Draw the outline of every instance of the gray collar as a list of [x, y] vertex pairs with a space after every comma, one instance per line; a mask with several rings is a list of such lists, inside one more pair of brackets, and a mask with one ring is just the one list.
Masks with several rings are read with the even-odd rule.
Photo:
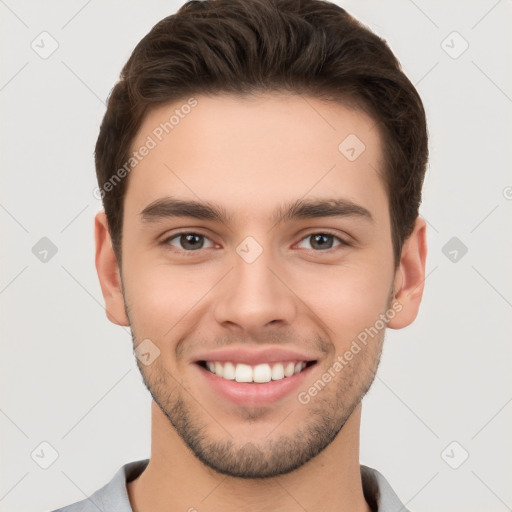
[[[125, 464], [116, 472], [111, 481], [91, 495], [89, 498], [55, 511], [53, 512], [133, 512], [127, 493], [127, 483], [137, 478], [145, 469], [149, 463], [149, 459], [144, 459]], [[410, 512], [402, 503], [384, 476], [376, 470], [364, 465], [360, 465], [363, 491], [365, 498], [373, 512]]]

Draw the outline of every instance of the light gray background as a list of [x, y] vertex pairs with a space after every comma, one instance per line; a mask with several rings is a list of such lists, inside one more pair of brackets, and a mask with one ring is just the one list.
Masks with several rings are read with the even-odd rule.
[[[2, 238], [0, 243], [1, 373], [0, 405], [1, 455], [0, 511], [44, 511], [82, 499], [106, 483], [123, 463], [150, 456], [150, 397], [143, 384], [132, 354], [130, 331], [108, 322], [94, 265], [93, 218], [102, 205], [93, 195], [95, 183], [93, 151], [107, 96], [137, 41], [160, 19], [176, 11], [181, 1], [30, 1], [0, 0], [2, 134], [0, 218]], [[361, 436], [361, 462], [380, 470], [412, 511], [512, 511], [512, 469], [511, 284], [512, 228], [511, 123], [512, 104], [511, 53], [511, 1], [352, 0], [338, 2], [388, 41], [422, 96], [429, 120], [431, 156], [421, 213], [429, 222], [427, 278], [422, 308], [416, 323], [402, 331], [388, 331], [379, 375], [364, 401]], [[30, 455], [45, 440], [58, 451], [58, 459], [47, 469], [42, 469]], [[58, 49], [45, 60], [30, 47], [45, 30], [58, 42]], [[48, 237], [58, 248], [56, 255], [43, 264], [31, 250], [42, 237]], [[442, 252], [444, 245], [455, 236], [469, 249], [454, 262]], [[465, 42], [451, 32], [457, 31], [470, 46], [459, 58], [453, 58]], [[466, 450], [470, 457], [456, 470], [447, 464], [459, 464]]]

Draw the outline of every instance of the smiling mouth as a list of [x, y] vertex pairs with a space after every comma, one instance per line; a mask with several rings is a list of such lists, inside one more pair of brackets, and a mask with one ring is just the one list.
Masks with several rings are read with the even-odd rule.
[[300, 373], [306, 368], [316, 364], [316, 360], [310, 361], [287, 361], [271, 363], [265, 363], [254, 365], [222, 361], [198, 361], [197, 364], [211, 373], [223, 379], [234, 381], [241, 383], [266, 383], [286, 379]]

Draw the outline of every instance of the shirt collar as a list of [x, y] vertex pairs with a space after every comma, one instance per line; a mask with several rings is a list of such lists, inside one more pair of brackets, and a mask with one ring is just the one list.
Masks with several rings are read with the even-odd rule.
[[[101, 511], [132, 512], [127, 490], [127, 483], [137, 478], [145, 469], [149, 463], [149, 459], [143, 459], [125, 464], [118, 470], [110, 482], [96, 492], [89, 498]], [[373, 512], [410, 512], [400, 500], [385, 477], [379, 471], [364, 465], [360, 465], [363, 491], [365, 498]]]

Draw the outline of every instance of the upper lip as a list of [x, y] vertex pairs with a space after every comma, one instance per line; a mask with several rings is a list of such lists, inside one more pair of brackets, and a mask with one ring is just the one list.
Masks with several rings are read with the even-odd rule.
[[269, 348], [249, 349], [245, 347], [232, 347], [230, 348], [207, 352], [200, 354], [194, 358], [194, 362], [204, 361], [241, 363], [253, 366], [259, 364], [267, 363], [268, 364], [280, 362], [297, 361], [317, 361], [316, 357], [296, 351], [282, 348]]

